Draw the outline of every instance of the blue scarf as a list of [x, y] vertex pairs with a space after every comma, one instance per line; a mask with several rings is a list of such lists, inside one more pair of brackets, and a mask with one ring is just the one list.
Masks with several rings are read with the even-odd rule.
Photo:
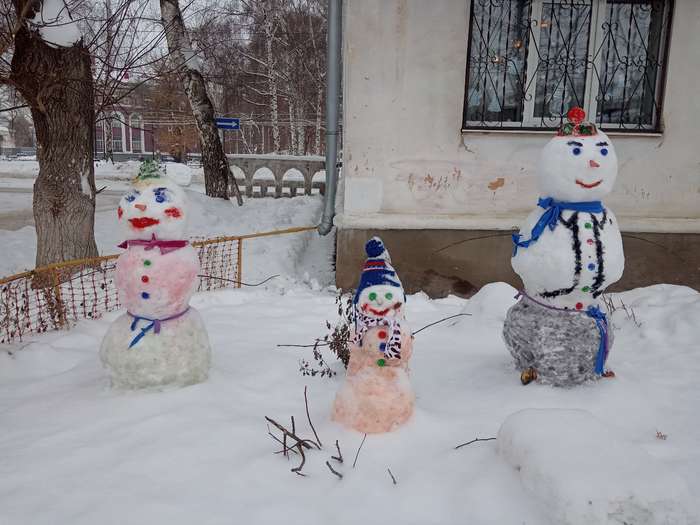
[[520, 241], [521, 233], [512, 234], [514, 246], [513, 257], [517, 254], [518, 247], [526, 248], [532, 243], [536, 242], [545, 230], [546, 227], [553, 231], [557, 225], [560, 217], [563, 210], [568, 210], [591, 213], [602, 213], [604, 209], [601, 201], [571, 202], [557, 201], [550, 197], [538, 199], [538, 206], [545, 209], [545, 211], [533, 228], [530, 235], [530, 239]]
[[609, 342], [608, 337], [608, 324], [606, 315], [602, 312], [598, 306], [589, 306], [585, 313], [595, 321], [600, 335], [599, 349], [597, 354], [595, 366], [595, 373], [601, 376], [604, 372], [604, 367], [608, 353], [608, 346]]

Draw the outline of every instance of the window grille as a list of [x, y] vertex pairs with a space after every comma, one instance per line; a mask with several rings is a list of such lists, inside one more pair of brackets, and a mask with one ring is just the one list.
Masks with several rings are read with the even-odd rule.
[[663, 88], [673, 0], [471, 0], [470, 28], [463, 125], [464, 129], [550, 129], [558, 127], [571, 107], [580, 106], [604, 129], [637, 132], [658, 132], [660, 128]]

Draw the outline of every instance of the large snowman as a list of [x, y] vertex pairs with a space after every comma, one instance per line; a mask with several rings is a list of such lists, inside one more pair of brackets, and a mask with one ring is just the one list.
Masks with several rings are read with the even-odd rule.
[[197, 276], [200, 267], [197, 253], [184, 237], [188, 213], [186, 196], [184, 190], [158, 170], [158, 166], [151, 160], [142, 164], [139, 174], [134, 180], [131, 188], [121, 200], [117, 212], [126, 240], [119, 246], [127, 250], [116, 261], [116, 282], [121, 302], [128, 311], [114, 321], [103, 340], [100, 353], [102, 361], [109, 370], [113, 386], [125, 389], [151, 388], [171, 385], [182, 386], [203, 381], [207, 378], [210, 362], [210, 347], [206, 331], [199, 313], [188, 303], [197, 286]]
[[541, 155], [538, 174], [541, 197], [535, 210], [528, 217], [518, 233], [513, 236], [514, 246], [512, 265], [525, 284], [521, 299], [508, 311], [504, 326], [504, 338], [519, 370], [524, 384], [534, 379], [544, 383], [560, 386], [574, 385], [604, 375], [613, 375], [604, 367], [612, 342], [612, 337], [601, 296], [606, 287], [620, 279], [624, 269], [624, 257], [620, 230], [614, 214], [602, 204], [601, 199], [612, 190], [617, 174], [617, 157], [610, 139], [592, 123], [584, 122], [585, 111], [574, 107], [567, 115], [568, 120], [544, 148]]
[[413, 336], [404, 323], [405, 292], [381, 239], [374, 237], [366, 243], [367, 258], [354, 299], [355, 311], [355, 324], [346, 379], [336, 397], [333, 408], [332, 419], [363, 433], [377, 433], [391, 431], [409, 419], [413, 413], [414, 397], [408, 375], [408, 362], [411, 356]]

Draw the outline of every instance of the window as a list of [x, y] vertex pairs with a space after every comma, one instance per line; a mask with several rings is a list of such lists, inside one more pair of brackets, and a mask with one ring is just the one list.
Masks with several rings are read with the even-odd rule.
[[103, 122], [99, 119], [102, 117], [98, 117], [98, 121], [95, 126], [95, 153], [103, 153], [105, 144], [104, 143], [104, 135]]
[[117, 113], [112, 115], [111, 123], [112, 121], [112, 152], [122, 152], [124, 147], [123, 142], [123, 132], [122, 128], [123, 118], [121, 114]]
[[138, 115], [131, 115], [130, 119], [131, 125], [131, 151], [134, 153], [142, 153], [142, 139], [143, 125], [141, 117]]
[[463, 125], [464, 129], [550, 129], [558, 127], [569, 109], [575, 105], [584, 108], [588, 116], [605, 129], [642, 132], [659, 131], [664, 78], [673, 0], [471, 0], [470, 28]]

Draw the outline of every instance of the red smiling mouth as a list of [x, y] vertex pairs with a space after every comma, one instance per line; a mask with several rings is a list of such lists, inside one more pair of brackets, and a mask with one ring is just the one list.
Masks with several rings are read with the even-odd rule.
[[582, 187], [588, 189], [594, 188], [601, 184], [602, 183], [602, 179], [590, 184], [587, 184], [582, 181], [578, 179], [576, 179], [575, 183]]
[[367, 304], [364, 305], [363, 308], [364, 311], [368, 311], [377, 316], [384, 316], [392, 309], [398, 310], [401, 306], [401, 303], [397, 303], [392, 306], [392, 307], [384, 309], [385, 310], [376, 310], [371, 307]]
[[143, 229], [154, 225], [159, 224], [159, 220], [149, 217], [141, 217], [129, 219], [129, 221], [133, 227], [139, 229]]

